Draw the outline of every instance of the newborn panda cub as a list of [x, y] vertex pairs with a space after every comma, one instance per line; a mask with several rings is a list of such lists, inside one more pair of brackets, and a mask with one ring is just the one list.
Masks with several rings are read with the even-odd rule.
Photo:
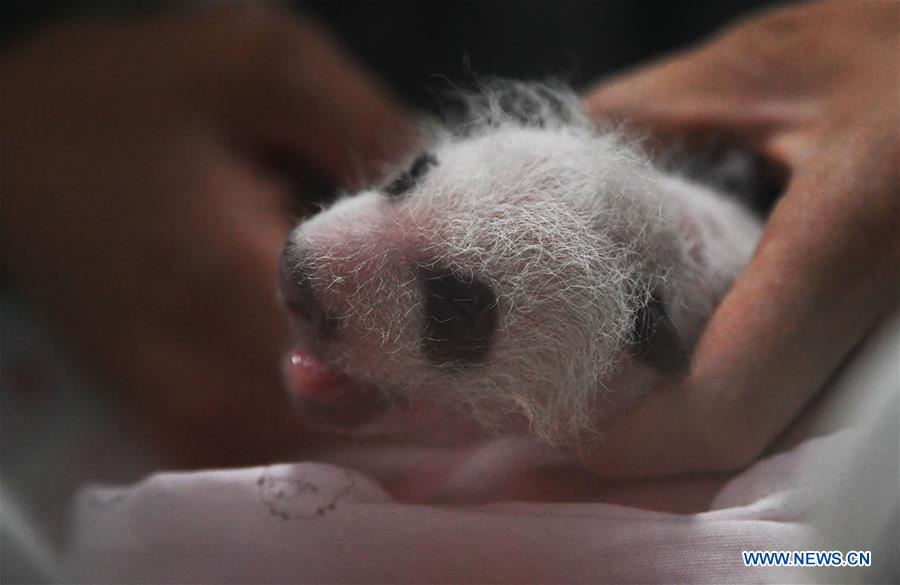
[[469, 97], [467, 122], [451, 129], [433, 130], [418, 152], [384, 183], [345, 197], [293, 229], [283, 253], [280, 278], [282, 297], [291, 314], [297, 342], [286, 363], [286, 377], [294, 397], [311, 423], [364, 435], [399, 434], [444, 442], [470, 439], [488, 433], [530, 433], [548, 444], [562, 446], [597, 437], [614, 417], [662, 379], [686, 371], [693, 346], [717, 304], [751, 256], [761, 232], [761, 219], [718, 193], [657, 168], [613, 132], [600, 130], [584, 113], [575, 93], [547, 85], [506, 82]]

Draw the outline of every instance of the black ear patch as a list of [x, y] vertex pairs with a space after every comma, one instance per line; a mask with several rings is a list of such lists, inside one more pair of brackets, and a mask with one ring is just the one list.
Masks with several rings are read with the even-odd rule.
[[412, 189], [416, 185], [432, 166], [436, 166], [438, 163], [437, 159], [430, 153], [424, 153], [414, 160], [408, 171], [403, 172], [387, 185], [384, 189], [385, 193], [392, 199], [397, 199]]
[[689, 356], [674, 326], [666, 311], [660, 294], [656, 290], [651, 296], [647, 303], [638, 310], [635, 315], [633, 334], [634, 351], [637, 356], [659, 372], [665, 374], [674, 374], [685, 372], [689, 365]]

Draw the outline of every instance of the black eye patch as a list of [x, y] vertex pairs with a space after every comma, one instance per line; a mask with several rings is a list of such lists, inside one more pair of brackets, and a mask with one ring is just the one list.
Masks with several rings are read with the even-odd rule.
[[422, 349], [427, 359], [436, 365], [461, 367], [477, 365], [487, 358], [497, 328], [498, 316], [497, 298], [492, 288], [486, 283], [474, 277], [464, 276], [448, 270], [432, 267], [420, 266], [418, 270], [424, 297], [425, 318], [422, 341]]
[[632, 336], [633, 350], [640, 359], [662, 374], [676, 374], [686, 371], [689, 365], [689, 356], [672, 322], [665, 309], [660, 293], [656, 290], [647, 303], [640, 308], [635, 315], [634, 327]]
[[398, 176], [383, 189], [390, 198], [395, 199], [400, 197], [412, 189], [416, 185], [432, 166], [436, 166], [438, 163], [437, 159], [430, 153], [424, 153], [414, 160], [409, 170], [404, 172]]

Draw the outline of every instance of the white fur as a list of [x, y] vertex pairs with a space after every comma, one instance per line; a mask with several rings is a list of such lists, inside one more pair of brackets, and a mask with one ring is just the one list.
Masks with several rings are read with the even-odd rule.
[[[506, 429], [512, 420], [525, 419], [534, 433], [551, 444], [569, 443], [601, 432], [608, 417], [634, 401], [658, 379], [658, 374], [629, 353], [635, 313], [655, 290], [664, 292], [667, 311], [686, 347], [692, 347], [713, 310], [753, 252], [762, 223], [738, 205], [702, 187], [660, 171], [613, 132], [599, 130], [582, 112], [575, 94], [545, 85], [502, 83], [470, 98], [469, 122], [459, 129], [434, 131], [424, 146], [439, 162], [405, 198], [392, 202], [376, 189], [345, 198], [296, 228], [290, 237], [286, 257], [300, 249], [313, 261], [314, 287], [326, 308], [340, 318], [337, 340], [313, 348], [334, 368], [421, 408], [460, 413], [494, 429]], [[414, 267], [436, 262], [487, 282], [496, 292], [501, 324], [486, 364], [473, 368], [438, 368], [424, 359], [420, 349], [423, 302]]]

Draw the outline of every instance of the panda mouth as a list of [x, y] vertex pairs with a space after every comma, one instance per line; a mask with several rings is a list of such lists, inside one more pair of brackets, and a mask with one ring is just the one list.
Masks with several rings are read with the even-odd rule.
[[315, 426], [331, 429], [350, 429], [358, 427], [373, 420], [387, 408], [387, 402], [377, 387], [337, 371], [312, 352], [301, 348], [295, 348], [287, 355], [283, 368], [285, 379], [293, 400], [306, 421]]

